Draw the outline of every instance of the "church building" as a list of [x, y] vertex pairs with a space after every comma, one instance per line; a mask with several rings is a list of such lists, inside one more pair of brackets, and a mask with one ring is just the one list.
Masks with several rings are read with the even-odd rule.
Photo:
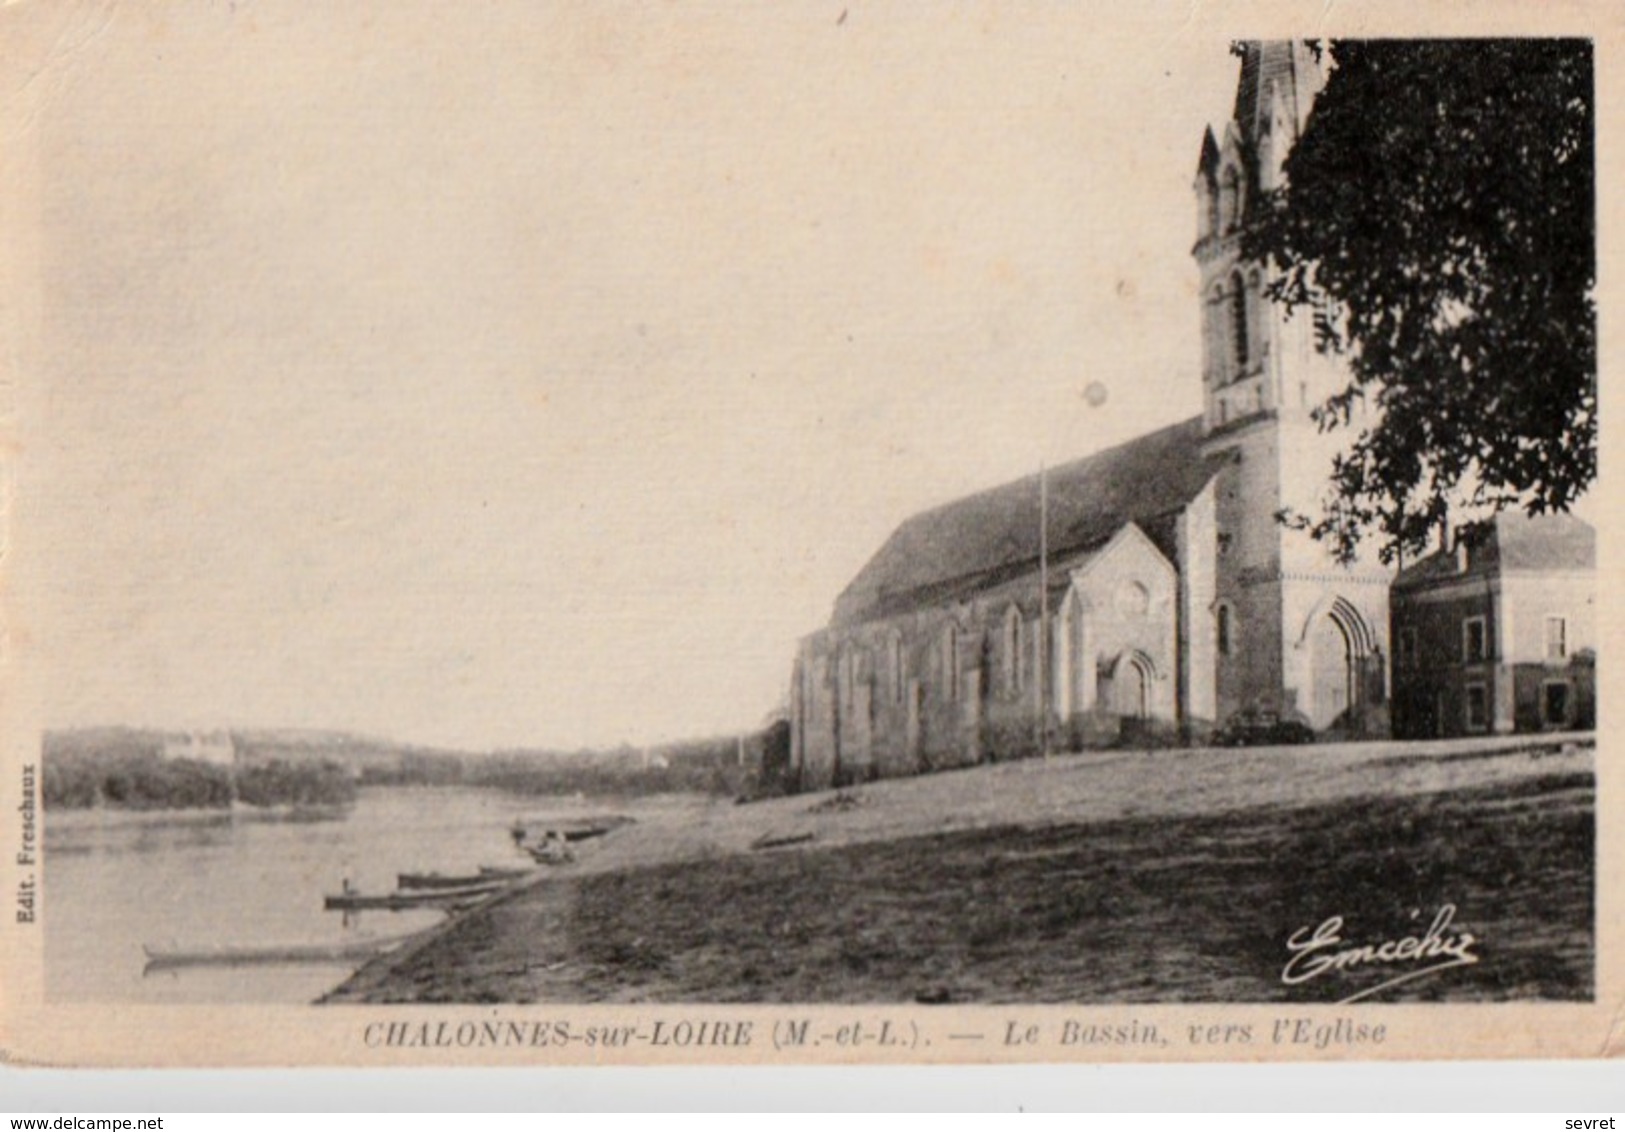
[[902, 524], [839, 596], [829, 625], [800, 642], [792, 679], [790, 775], [803, 789], [1094, 745], [1202, 738], [1244, 708], [1301, 718], [1322, 735], [1381, 735], [1388, 729], [1388, 570], [1372, 564], [1341, 566], [1321, 544], [1279, 522], [1281, 511], [1316, 512], [1339, 437], [1320, 434], [1309, 412], [1346, 382], [1339, 365], [1315, 350], [1312, 312], [1286, 313], [1266, 299], [1264, 268], [1241, 257], [1240, 232], [1260, 195], [1275, 187], [1324, 79], [1318, 62], [1302, 43], [1245, 44], [1232, 117], [1201, 139], [1194, 186], [1202, 350], [1203, 413], [1128, 443], [915, 516]]

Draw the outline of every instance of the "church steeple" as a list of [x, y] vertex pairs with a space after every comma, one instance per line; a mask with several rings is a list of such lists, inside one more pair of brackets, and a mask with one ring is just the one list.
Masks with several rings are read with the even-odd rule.
[[1386, 626], [1388, 574], [1379, 568], [1352, 570], [1306, 533], [1279, 522], [1281, 514], [1318, 514], [1335, 452], [1346, 437], [1320, 432], [1312, 410], [1349, 381], [1344, 362], [1316, 351], [1312, 310], [1290, 311], [1269, 299], [1270, 266], [1244, 256], [1244, 234], [1283, 177], [1287, 159], [1308, 128], [1313, 100], [1325, 86], [1319, 60], [1303, 42], [1238, 44], [1239, 71], [1231, 119], [1203, 133], [1194, 186], [1198, 211], [1195, 257], [1201, 284], [1205, 456], [1219, 468], [1214, 494], [1213, 671], [1218, 719], [1247, 706], [1301, 715], [1317, 730], [1383, 733], [1381, 657]]
[[1255, 148], [1285, 125], [1291, 136], [1275, 139], [1282, 160], [1301, 134], [1314, 98], [1324, 84], [1325, 76], [1313, 49], [1304, 40], [1244, 42], [1235, 49], [1241, 58], [1241, 67], [1232, 119], [1244, 141]]
[[1241, 257], [1241, 232], [1262, 195], [1280, 186], [1284, 162], [1303, 131], [1315, 96], [1324, 84], [1324, 75], [1314, 52], [1302, 41], [1243, 42], [1235, 50], [1241, 62], [1232, 118], [1217, 135], [1211, 128], [1203, 136], [1194, 186], [1198, 208], [1197, 241], [1193, 251], [1202, 272], [1205, 417], [1209, 430], [1224, 429], [1235, 422], [1278, 411], [1284, 401], [1305, 399], [1284, 388], [1277, 356], [1280, 328], [1264, 297], [1262, 271]]

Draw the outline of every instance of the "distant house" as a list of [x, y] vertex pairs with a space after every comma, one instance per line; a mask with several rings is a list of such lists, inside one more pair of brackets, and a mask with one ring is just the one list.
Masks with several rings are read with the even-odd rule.
[[1392, 720], [1395, 737], [1414, 738], [1592, 728], [1595, 722], [1596, 577], [1594, 528], [1574, 516], [1506, 514], [1458, 533], [1454, 543], [1400, 572], [1390, 593], [1391, 633], [1395, 645]]
[[162, 757], [169, 760], [182, 759], [225, 766], [233, 766], [237, 757], [236, 745], [230, 732], [223, 730], [210, 731], [196, 731], [165, 736], [161, 753]]

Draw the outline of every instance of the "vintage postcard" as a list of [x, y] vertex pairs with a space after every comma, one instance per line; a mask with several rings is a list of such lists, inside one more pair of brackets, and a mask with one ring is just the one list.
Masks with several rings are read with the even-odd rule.
[[1372, 4], [636, 3], [23, 0], [0, 8], [0, 342], [4, 531], [0, 692], [0, 1056], [19, 1065], [623, 1065], [1613, 1057], [1623, 1050], [1620, 750], [1605, 724], [1620, 696], [1621, 616], [1607, 369], [1618, 348], [1625, 20], [1608, 4]]

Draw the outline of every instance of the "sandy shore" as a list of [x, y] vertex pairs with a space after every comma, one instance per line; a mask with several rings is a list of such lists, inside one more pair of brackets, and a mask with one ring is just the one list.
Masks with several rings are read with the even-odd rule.
[[[740, 806], [699, 798], [593, 844], [577, 862], [429, 934], [417, 945], [367, 965], [323, 1001], [1229, 1001], [1290, 997], [1278, 978], [1286, 934], [1334, 914], [1381, 932], [1400, 932], [1446, 903], [1495, 948], [1496, 962], [1476, 965], [1467, 977], [1418, 981], [1406, 996], [1575, 998], [1591, 994], [1593, 745], [1585, 737], [1261, 749], [1096, 752], [864, 785], [838, 806], [827, 792]], [[752, 851], [760, 838], [806, 839], [781, 849]], [[1289, 988], [1301, 1000], [1343, 988]]]

